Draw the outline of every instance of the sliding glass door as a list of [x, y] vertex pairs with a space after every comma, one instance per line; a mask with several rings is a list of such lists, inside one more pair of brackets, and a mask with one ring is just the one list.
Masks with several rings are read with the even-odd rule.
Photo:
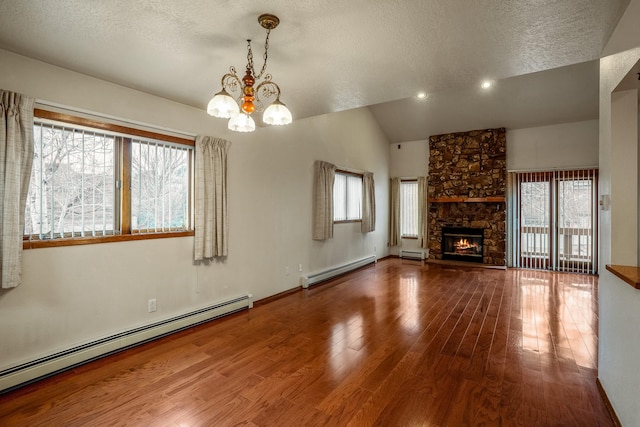
[[512, 173], [510, 177], [511, 197], [515, 202], [511, 208], [511, 264], [517, 267], [575, 272], [597, 273], [597, 169], [542, 172], [524, 172]]
[[521, 176], [519, 185], [520, 195], [520, 245], [519, 262], [521, 267], [543, 269], [548, 269], [551, 261], [551, 192], [550, 181], [545, 174], [527, 174], [527, 176]]

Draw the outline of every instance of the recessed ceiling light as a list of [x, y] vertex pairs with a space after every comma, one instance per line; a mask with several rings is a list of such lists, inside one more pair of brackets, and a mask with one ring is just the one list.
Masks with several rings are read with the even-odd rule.
[[416, 98], [421, 99], [426, 99], [428, 96], [429, 95], [425, 92], [423, 91], [416, 93]]
[[493, 82], [488, 80], [486, 80], [481, 83], [481, 87], [484, 89], [488, 89], [493, 86]]

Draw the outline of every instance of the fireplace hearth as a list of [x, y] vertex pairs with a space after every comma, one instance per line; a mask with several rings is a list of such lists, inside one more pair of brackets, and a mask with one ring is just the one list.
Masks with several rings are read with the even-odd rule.
[[442, 230], [442, 260], [464, 261], [468, 262], [483, 263], [484, 230], [480, 228], [462, 228], [444, 227]]

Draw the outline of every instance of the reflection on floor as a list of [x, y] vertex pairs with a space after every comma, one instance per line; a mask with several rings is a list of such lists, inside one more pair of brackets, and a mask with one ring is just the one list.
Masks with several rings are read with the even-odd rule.
[[613, 426], [596, 387], [597, 325], [597, 279], [592, 276], [521, 270], [495, 270], [432, 265], [396, 259], [387, 259], [340, 278], [230, 316], [78, 368], [0, 397], [0, 425], [141, 425], [366, 426], [467, 426], [550, 425]]

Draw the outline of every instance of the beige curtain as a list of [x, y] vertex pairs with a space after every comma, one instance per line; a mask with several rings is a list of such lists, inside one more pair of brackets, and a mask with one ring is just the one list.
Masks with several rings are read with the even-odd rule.
[[428, 192], [427, 185], [427, 177], [417, 177], [418, 187], [418, 243], [421, 248], [428, 248], [428, 211], [427, 196]]
[[376, 212], [375, 199], [375, 185], [372, 172], [365, 172], [363, 176], [362, 210], [361, 230], [363, 233], [375, 231]]
[[327, 162], [321, 161], [315, 161], [314, 166], [314, 188], [313, 225], [313, 240], [325, 240], [333, 237], [333, 189], [335, 178], [336, 166]]
[[395, 246], [399, 245], [401, 232], [400, 225], [400, 188], [401, 182], [400, 178], [392, 178], [390, 182], [390, 199], [389, 232], [389, 246]]
[[195, 183], [195, 232], [194, 259], [198, 261], [210, 258], [228, 256], [228, 222], [227, 199], [227, 155], [231, 143], [225, 140], [211, 137], [197, 135], [196, 140]]
[[19, 286], [22, 280], [22, 244], [24, 229], [24, 215], [34, 153], [33, 130], [33, 109], [34, 99], [17, 93], [0, 90], [0, 200], [2, 200], [2, 213], [0, 217], [0, 234], [2, 241], [0, 248], [0, 264], [1, 288], [13, 288]]

